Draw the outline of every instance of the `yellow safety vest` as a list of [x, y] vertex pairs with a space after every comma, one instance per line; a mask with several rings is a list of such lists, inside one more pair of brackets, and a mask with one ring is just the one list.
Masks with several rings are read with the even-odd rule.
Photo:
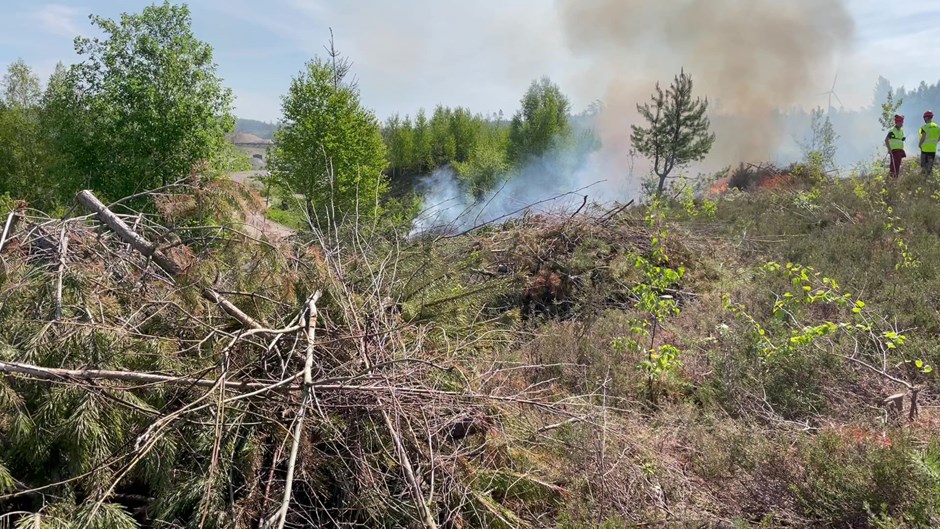
[[895, 128], [890, 129], [888, 136], [889, 136], [889, 146], [891, 150], [903, 150], [904, 146], [905, 138], [903, 130], [897, 127], [893, 127]]
[[925, 138], [921, 147], [922, 152], [937, 152], [938, 141], [940, 141], [940, 125], [931, 121], [920, 128], [920, 137]]

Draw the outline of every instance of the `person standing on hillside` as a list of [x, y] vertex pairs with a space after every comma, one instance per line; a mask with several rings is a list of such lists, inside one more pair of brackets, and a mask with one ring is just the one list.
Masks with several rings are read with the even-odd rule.
[[938, 142], [940, 139], [940, 126], [932, 121], [933, 117], [932, 111], [928, 110], [923, 115], [925, 123], [919, 130], [919, 145], [921, 152], [921, 165], [924, 175], [927, 177], [931, 176], [937, 150]]
[[904, 149], [904, 144], [905, 138], [903, 130], [904, 117], [900, 115], [895, 115], [895, 126], [889, 130], [885, 140], [885, 144], [889, 152], [890, 176], [895, 177], [899, 176], [902, 161], [906, 156]]

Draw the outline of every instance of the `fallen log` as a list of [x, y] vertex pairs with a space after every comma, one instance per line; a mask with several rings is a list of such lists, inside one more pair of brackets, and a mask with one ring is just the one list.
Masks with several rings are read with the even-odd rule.
[[[83, 190], [77, 196], [79, 203], [88, 211], [96, 214], [99, 220], [117, 234], [122, 240], [144, 256], [150, 259], [161, 269], [173, 278], [177, 277], [182, 274], [182, 269], [174, 260], [159, 250], [157, 246], [148, 241], [130, 227], [120, 218], [111, 211], [88, 190]], [[199, 290], [203, 298], [220, 307], [224, 312], [247, 328], [260, 329], [264, 327], [216, 291], [210, 287], [203, 287]]]
[[[216, 378], [165, 375], [143, 372], [122, 371], [89, 369], [70, 369], [45, 367], [21, 363], [0, 361], [0, 373], [18, 374], [42, 380], [61, 381], [74, 381], [78, 380], [92, 382], [105, 380], [144, 384], [166, 384], [190, 387], [214, 387], [217, 383]], [[275, 388], [284, 381], [273, 383], [238, 381], [226, 381], [223, 389], [239, 391], [251, 391]], [[300, 389], [295, 385], [292, 389]]]

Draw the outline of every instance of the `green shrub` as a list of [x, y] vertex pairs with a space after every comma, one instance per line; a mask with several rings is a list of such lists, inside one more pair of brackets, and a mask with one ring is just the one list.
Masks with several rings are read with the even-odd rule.
[[814, 524], [826, 527], [871, 527], [875, 519], [885, 520], [887, 516], [904, 520], [908, 527], [931, 527], [937, 513], [937, 481], [917, 462], [923, 460], [914, 447], [913, 440], [901, 431], [890, 431], [883, 434], [851, 429], [842, 435], [832, 432], [825, 432], [804, 442], [802, 449], [804, 472], [803, 479], [791, 486], [802, 514], [814, 520]]

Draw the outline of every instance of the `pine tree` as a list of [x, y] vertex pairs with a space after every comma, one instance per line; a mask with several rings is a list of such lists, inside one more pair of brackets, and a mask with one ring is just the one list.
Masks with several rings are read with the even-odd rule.
[[710, 122], [706, 114], [709, 101], [691, 97], [693, 84], [690, 76], [681, 71], [665, 93], [657, 82], [651, 102], [636, 106], [642, 117], [649, 123], [649, 127], [632, 126], [631, 142], [637, 152], [651, 159], [653, 166], [653, 171], [659, 179], [656, 195], [662, 195], [666, 180], [674, 169], [702, 159], [712, 147], [715, 137], [709, 130]]

